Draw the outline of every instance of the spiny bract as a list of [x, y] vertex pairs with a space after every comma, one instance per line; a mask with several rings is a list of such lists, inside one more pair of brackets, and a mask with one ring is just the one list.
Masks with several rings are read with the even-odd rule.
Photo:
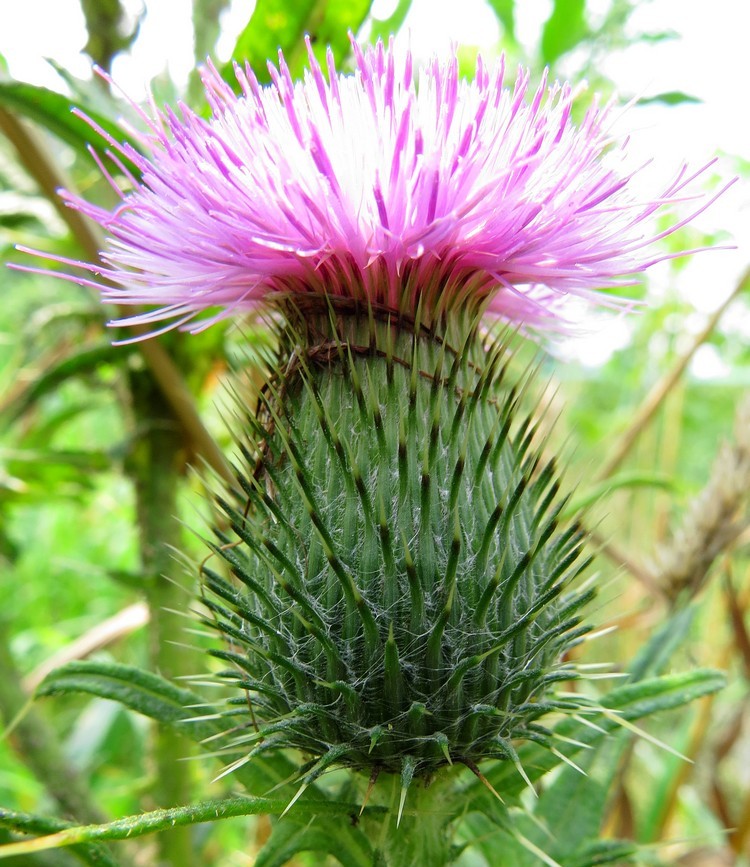
[[261, 396], [258, 413], [245, 412], [239, 443], [245, 460], [237, 472], [238, 497], [219, 499], [233, 534], [220, 534], [214, 550], [238, 580], [229, 583], [209, 562], [203, 569], [206, 588], [215, 596], [205, 600], [230, 647], [214, 653], [236, 665], [222, 674], [250, 692], [257, 728], [249, 721], [236, 746], [246, 745], [249, 757], [272, 747], [294, 746], [313, 756], [307, 782], [333, 763], [412, 775], [428, 775], [445, 763], [463, 762], [473, 767], [483, 758], [515, 758], [513, 739], [547, 740], [538, 717], [566, 703], [546, 699], [551, 684], [576, 675], [559, 657], [583, 634], [577, 612], [588, 597], [567, 588], [587, 562], [580, 556], [583, 534], [575, 524], [559, 529], [557, 516], [562, 505], [553, 461], [542, 457], [532, 417], [517, 418], [523, 389], [506, 375], [511, 358], [506, 342], [483, 340], [472, 317], [457, 317], [447, 330], [356, 304], [304, 304], [288, 301], [278, 363]]

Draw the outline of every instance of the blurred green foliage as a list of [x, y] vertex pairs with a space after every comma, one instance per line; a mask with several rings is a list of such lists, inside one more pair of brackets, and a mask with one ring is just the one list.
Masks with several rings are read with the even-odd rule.
[[[132, 462], [146, 422], [134, 413], [128, 382], [144, 365], [137, 349], [111, 347], [103, 326], [108, 313], [86, 289], [35, 274], [4, 271], [0, 319], [0, 563], [4, 621], [13, 655], [24, 676], [108, 618], [143, 597], [146, 581]], [[605, 552], [610, 541], [644, 567], [708, 477], [720, 440], [730, 438], [736, 405], [750, 383], [750, 348], [738, 323], [749, 319], [746, 292], [703, 343], [724, 362], [727, 374], [701, 379], [692, 369], [671, 388], [620, 468], [640, 480], [596, 488], [593, 477], [655, 383], [678, 363], [696, 329], [694, 308], [673, 292], [628, 322], [628, 343], [595, 368], [574, 362], [544, 364], [560, 390], [551, 405], [565, 404], [552, 442], [568, 442], [569, 476], [580, 484], [579, 495], [596, 492], [589, 516], [601, 542], [599, 621], [623, 627], [586, 650], [586, 661], [631, 659], [661, 622], [671, 623], [669, 607]], [[744, 716], [750, 667], [743, 620], [748, 604], [747, 533], [711, 574], [692, 623], [682, 623], [669, 670], [711, 665], [727, 669], [734, 684], [719, 697], [657, 720], [650, 730], [697, 761], [695, 770], [644, 740], [615, 739], [586, 782], [565, 770], [551, 787], [542, 818], [578, 838], [602, 836], [601, 845], [565, 865], [605, 863], [606, 839], [622, 838], [649, 844], [648, 863], [676, 863], [692, 849], [713, 848], [739, 865], [749, 863], [750, 807], [742, 760], [749, 746]], [[0, 56], [0, 118], [6, 137], [0, 136], [0, 248], [9, 263], [28, 264], [13, 245], [27, 245], [74, 258], [87, 256], [74, 227], [64, 221], [41, 177], [45, 167], [14, 145], [7, 118], [29, 120], [51, 165], [64, 161], [71, 183], [108, 206], [113, 198], [91, 163], [87, 147], [105, 148], [70, 108], [76, 104], [116, 139], [124, 138], [119, 117], [134, 119], [131, 109], [105, 88], [65, 76], [66, 94], [10, 80]], [[113, 817], [153, 805], [154, 764], [149, 726], [134, 710], [94, 697], [67, 695], [37, 703], [52, 721], [63, 752], [91, 789], [92, 801]], [[350, 31], [384, 37], [406, 22], [411, 0], [398, 0], [386, 20], [373, 19], [371, 0], [260, 0], [236, 41], [233, 59], [251, 64], [262, 81], [268, 80], [265, 61], [282, 49], [295, 76], [306, 64], [305, 33], [320, 60], [329, 44], [338, 64], [347, 65]], [[535, 40], [522, 45], [516, 28], [520, 0], [488, 0], [500, 23], [502, 46], [512, 59], [588, 77], [599, 90], [611, 90], [599, 71], [602, 56], [631, 42], [675, 39], [673, 32], [638, 32], [629, 26], [637, 1], [554, 0]], [[196, 339], [172, 334], [163, 344], [180, 369], [207, 428], [226, 446], [218, 399], [229, 367], [236, 366], [243, 337], [220, 327]], [[190, 863], [234, 867], [250, 864], [270, 831], [263, 819], [197, 827], [191, 841]], [[11, 736], [0, 741], [0, 806], [22, 811], [52, 814], [59, 810], [44, 779], [36, 779]], [[138, 39], [139, 19], [128, 19], [122, 3], [81, 1], [89, 36], [86, 52], [104, 68]], [[99, 663], [146, 666], [152, 662], [146, 627], [111, 636], [94, 654]], [[214, 55], [227, 0], [193, 0], [196, 58]], [[197, 475], [182, 472], [174, 481], [180, 516], [201, 533], [206, 518]], [[222, 794], [227, 781], [210, 782], [214, 772], [207, 759], [190, 763], [183, 796]], [[483, 816], [470, 829], [483, 839], [478, 849], [465, 851], [461, 865], [492, 864], [499, 831]], [[715, 243], [686, 230], [668, 240], [677, 248]], [[673, 90], [650, 98], [669, 107], [694, 100], [691, 94]], [[123, 846], [124, 862], [157, 863], [136, 843]], [[201, 542], [183, 531], [181, 546], [196, 562], [203, 556]], [[200, 454], [185, 441], [185, 464], [201, 464]], [[191, 655], [185, 674], [197, 674], [206, 661]], [[198, 105], [202, 97], [193, 77], [186, 97]], [[292, 864], [320, 864], [319, 856], [297, 855]], [[630, 859], [627, 841], [608, 858]], [[538, 863], [520, 848], [513, 863]], [[264, 769], [279, 783], [288, 768], [271, 768]], [[544, 839], [538, 828], [527, 827], [527, 837]], [[737, 170], [749, 178], [747, 154]], [[304, 830], [287, 824], [289, 838]], [[502, 846], [518, 847], [506, 833]], [[177, 594], [187, 608], [190, 596]]]

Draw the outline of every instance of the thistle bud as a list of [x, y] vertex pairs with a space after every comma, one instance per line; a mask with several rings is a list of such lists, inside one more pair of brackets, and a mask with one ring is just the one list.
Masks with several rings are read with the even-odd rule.
[[205, 586], [214, 596], [205, 600], [232, 647], [216, 654], [236, 664], [225, 676], [252, 692], [257, 717], [264, 722], [248, 736], [248, 750], [260, 752], [271, 744], [295, 747], [316, 758], [309, 779], [335, 764], [411, 778], [428, 777], [442, 766], [512, 756], [514, 739], [545, 737], [537, 721], [552, 707], [546, 700], [554, 683], [575, 673], [559, 660], [583, 632], [578, 612], [587, 597], [568, 586], [588, 561], [580, 556], [583, 534], [576, 525], [557, 526], [561, 504], [554, 461], [541, 455], [533, 416], [523, 414], [519, 383], [508, 371], [511, 358], [506, 341], [484, 337], [477, 316], [455, 315], [426, 324], [395, 312], [334, 299], [289, 298], [279, 336], [279, 355], [254, 412], [245, 414], [238, 442], [244, 459], [237, 471], [237, 498], [218, 498], [233, 532], [218, 538], [213, 551], [227, 564], [235, 580], [229, 583], [210, 563], [203, 567]]

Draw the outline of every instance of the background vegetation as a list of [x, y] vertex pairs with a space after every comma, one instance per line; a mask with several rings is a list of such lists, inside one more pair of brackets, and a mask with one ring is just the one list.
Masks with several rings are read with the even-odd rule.
[[[111, 314], [84, 288], [40, 275], [4, 270], [0, 324], [0, 715], [8, 731], [0, 743], [0, 805], [8, 810], [95, 822], [159, 806], [183, 804], [232, 791], [232, 777], [213, 782], [217, 765], [196, 753], [187, 739], [101, 694], [123, 695], [102, 676], [93, 697], [68, 665], [67, 680], [46, 680], [48, 697], [29, 698], [52, 667], [85, 658], [141, 666], [173, 679], [204, 671], [203, 637], [187, 633], [191, 623], [178, 613], [188, 609], [204, 547], [187, 526], [203, 533], [207, 517], [195, 465], [223, 472], [221, 449], [229, 448], [220, 413], [222, 383], [229, 369], [246, 364], [242, 342], [263, 336], [221, 325], [197, 337], [169, 334], [157, 341], [113, 349], [103, 324]], [[600, 810], [580, 808], [594, 828], [573, 827], [575, 833], [640, 842], [642, 863], [711, 865], [750, 864], [750, 723], [747, 712], [750, 663], [747, 494], [750, 483], [750, 403], [741, 403], [750, 383], [748, 276], [690, 296], [678, 260], [634, 292], [650, 303], [616, 333], [622, 346], [596, 365], [584, 364], [588, 343], [563, 344], [545, 363], [558, 443], [567, 443], [568, 478], [577, 483], [597, 542], [600, 597], [593, 615], [603, 630], [619, 628], [585, 647], [585, 661], [629, 663], [657, 630], [666, 639], [662, 669], [681, 672], [702, 665], [726, 670], [730, 684], [722, 692], [650, 721], [647, 730], [693, 760], [691, 765], [648, 740], [621, 735], [618, 747], [573, 801], [600, 800]], [[78, 80], [61, 68], [59, 93], [2, 76], [0, 90], [0, 249], [9, 263], [28, 264], [17, 243], [74, 258], [94, 258], [101, 242], [92, 228], [61, 206], [54, 192], [60, 184], [106, 204], [114, 199], [87, 151], [91, 130], [68, 110], [72, 102], [113, 130], [132, 110], [100, 80]], [[519, 34], [514, 0], [489, 0], [500, 25], [500, 48], [539, 73], [545, 64], [570, 77], [588, 76], [605, 95], [613, 88], [604, 75], [605, 58], [633, 43], [647, 46], [680, 38], [676, 32], [639, 32], [636, 1], [554, 0], [533, 39]], [[314, 34], [316, 51], [330, 44], [342, 66], [347, 65], [347, 28], [372, 38], [400, 30], [412, 4], [399, 0], [386, 20], [373, 18], [369, 0], [259, 0], [232, 53], [261, 72], [280, 45], [297, 73], [303, 65], [302, 35]], [[241, 818], [120, 845], [116, 856], [127, 864], [250, 866], [269, 834], [269, 820]], [[105, 70], [138, 39], [138, 27], [117, 0], [81, 0], [89, 36], [85, 52]], [[213, 54], [228, 0], [193, 0], [196, 58]], [[669, 239], [674, 249], [743, 241], [740, 236], [692, 228]], [[28, 864], [106, 863], [90, 851], [60, 851], [21, 858]], [[749, 177], [747, 154], [728, 154], [716, 175]], [[649, 98], [673, 112], [694, 97], [678, 89]], [[174, 97], [179, 88], [164, 75], [154, 84], [158, 97]], [[480, 849], [461, 863], [493, 863], [490, 849]], [[201, 89], [192, 77], [184, 97], [200, 107]], [[13, 839], [14, 831], [0, 829], [0, 841]], [[166, 545], [186, 553], [176, 559]]]

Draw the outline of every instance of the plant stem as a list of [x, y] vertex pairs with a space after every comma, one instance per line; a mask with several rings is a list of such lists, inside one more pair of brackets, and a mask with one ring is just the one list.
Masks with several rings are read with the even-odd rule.
[[596, 480], [606, 479], [614, 473], [629, 453], [637, 439], [650, 422], [669, 393], [682, 376], [696, 352], [708, 339], [735, 298], [750, 286], [750, 269], [742, 277], [734, 289], [727, 298], [708, 319], [704, 327], [694, 338], [690, 346], [674, 365], [651, 389], [635, 413], [630, 424], [617, 441], [596, 477]]
[[[59, 847], [91, 842], [131, 839], [167, 829], [201, 823], [217, 821], [237, 816], [279, 814], [285, 810], [289, 800], [249, 797], [236, 797], [225, 799], [213, 799], [190, 805], [142, 813], [99, 825], [73, 826], [59, 830], [60, 820], [50, 820], [49, 832], [44, 836], [0, 847], [0, 859]], [[327, 815], [338, 816], [349, 821], [358, 811], [357, 805], [316, 800], [311, 803], [301, 800], [295, 806], [296, 811], [305, 815]], [[27, 831], [39, 831], [38, 821], [29, 822], [26, 816], [0, 808], [0, 823], [17, 828], [32, 825]], [[366, 815], [377, 812], [377, 808], [366, 808]], [[180, 861], [168, 867], [184, 867]]]
[[371, 842], [376, 853], [374, 862], [385, 867], [410, 867], [414, 865], [427, 865], [439, 867], [453, 863], [456, 856], [452, 843], [452, 822], [461, 814], [463, 807], [455, 786], [455, 778], [459, 769], [454, 767], [443, 771], [426, 786], [423, 781], [415, 781], [408, 791], [403, 811], [399, 819], [401, 793], [399, 777], [394, 773], [380, 783], [383, 790], [383, 805], [388, 806], [385, 813], [365, 813], [360, 826]]
[[[20, 855], [7, 859], [2, 867], [80, 867], [81, 861], [74, 854], [57, 850], [57, 852], [41, 852], [30, 855]], [[0, 827], [0, 853], [3, 846], [13, 844], [17, 839], [6, 829]]]
[[[129, 465], [129, 472], [135, 485], [144, 587], [150, 610], [149, 631], [149, 650], [152, 668], [168, 679], [189, 672], [190, 654], [173, 643], [181, 633], [182, 625], [178, 617], [168, 609], [184, 609], [185, 592], [174, 579], [174, 561], [171, 551], [180, 547], [182, 532], [177, 516], [177, 490], [186, 468], [187, 453], [182, 432], [171, 410], [165, 405], [160, 391], [146, 370], [129, 371], [133, 412], [138, 437]], [[157, 727], [152, 751], [156, 775], [154, 798], [159, 806], [166, 807], [190, 800], [191, 791], [189, 765], [181, 760], [185, 754], [185, 742], [166, 727]], [[159, 863], [168, 866], [189, 867], [196, 862], [189, 828], [176, 828], [159, 836]]]
[[105, 820], [104, 815], [92, 800], [83, 781], [64, 756], [57, 734], [37, 707], [32, 706], [22, 687], [20, 675], [11, 654], [5, 625], [0, 619], [0, 715], [10, 728], [9, 739], [21, 758], [39, 781], [43, 783], [51, 797], [56, 801], [63, 815], [84, 822], [101, 822]]

